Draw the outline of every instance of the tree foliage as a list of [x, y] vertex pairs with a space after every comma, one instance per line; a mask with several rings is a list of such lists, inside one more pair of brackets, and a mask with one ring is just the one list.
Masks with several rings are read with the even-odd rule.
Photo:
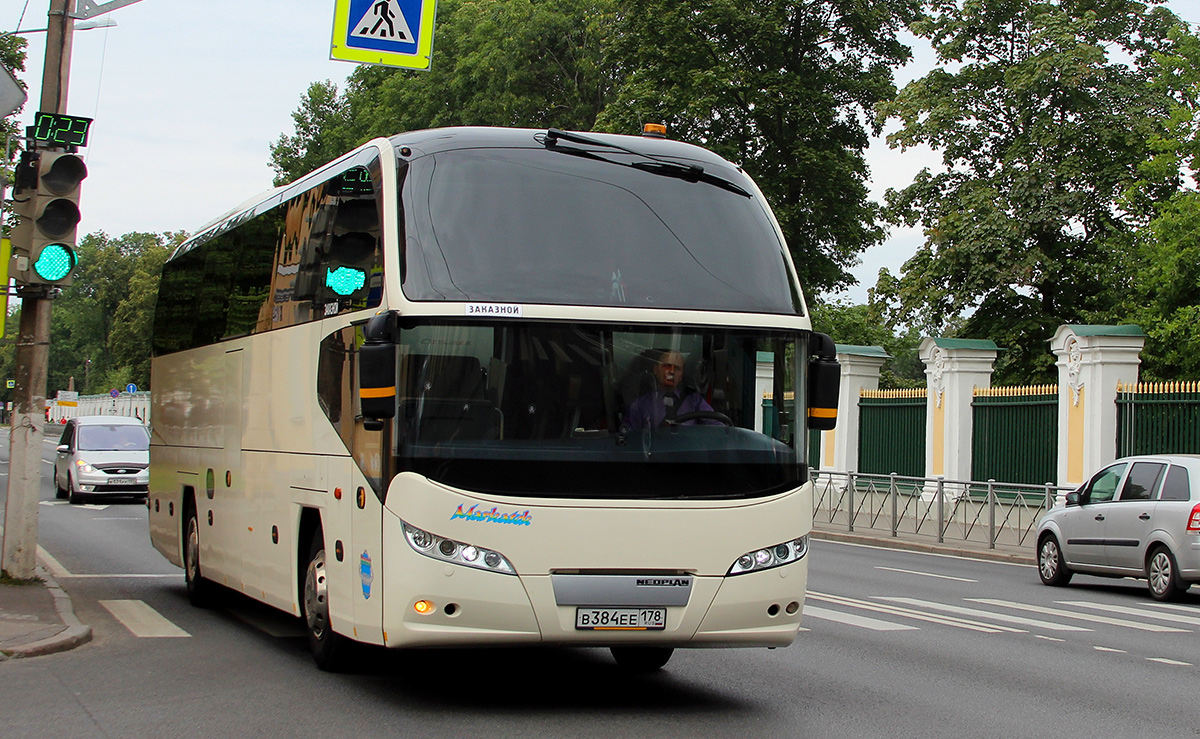
[[[47, 393], [52, 398], [57, 390], [67, 389], [69, 378], [74, 378], [76, 389], [83, 394], [98, 394], [133, 383], [142, 388], [149, 388], [150, 341], [153, 313], [161, 267], [171, 250], [182, 241], [183, 233], [130, 233], [116, 239], [98, 231], [81, 239], [78, 245], [79, 263], [74, 280], [52, 304]], [[10, 315], [9, 322], [16, 322], [18, 318]]]
[[810, 303], [814, 330], [831, 335], [839, 345], [880, 346], [890, 357], [882, 366], [879, 383], [881, 388], [921, 387], [925, 384], [924, 365], [918, 354], [922, 334], [913, 326], [896, 333], [889, 327], [878, 304], [851, 304], [845, 301], [834, 300]]
[[851, 0], [818, 0], [802, 3], [747, 0], [631, 0], [622, 4], [611, 55], [619, 80], [614, 99], [600, 115], [600, 127], [614, 131], [638, 131], [644, 122], [666, 122], [672, 137], [706, 146], [744, 167], [762, 189], [781, 224], [803, 285], [813, 294], [844, 287], [856, 281], [847, 271], [866, 248], [882, 242], [885, 232], [878, 223], [879, 207], [868, 199], [865, 153], [869, 135], [864, 120], [876, 104], [894, 95], [892, 68], [908, 60], [911, 51], [897, 40], [897, 33], [919, 8], [917, 0], [882, 0], [868, 4]]
[[272, 163], [278, 183], [290, 181], [373, 137], [426, 128], [463, 125], [555, 127], [586, 130], [592, 128], [611, 84], [603, 63], [602, 40], [612, 20], [612, 0], [443, 0], [439, 1], [436, 51], [430, 71], [412, 72], [362, 65], [349, 75], [344, 93], [329, 81], [313, 83], [293, 116], [296, 126], [294, 136], [283, 135], [272, 147]]
[[991, 339], [1008, 350], [997, 365], [997, 380], [1047, 381], [1053, 377], [1053, 360], [1045, 344], [1060, 323], [1088, 322], [1110, 314], [1128, 279], [1116, 249], [1146, 219], [1146, 209], [1125, 196], [1140, 181], [1143, 202], [1161, 202], [1179, 187], [1178, 177], [1164, 171], [1156, 181], [1144, 180], [1141, 165], [1153, 157], [1152, 143], [1172, 104], [1171, 92], [1146, 83], [1157, 54], [1171, 48], [1170, 33], [1181, 26], [1171, 13], [1133, 0], [993, 0], [934, 0], [927, 17], [913, 29], [931, 40], [943, 66], [904, 87], [895, 100], [879, 106], [879, 120], [898, 118], [901, 128], [888, 137], [893, 146], [929, 145], [941, 151], [945, 167], [941, 172], [922, 171], [908, 188], [887, 193], [889, 213], [893, 222], [924, 226], [926, 242], [906, 264], [889, 297], [904, 320], [919, 315], [937, 326], [964, 316], [963, 335]]

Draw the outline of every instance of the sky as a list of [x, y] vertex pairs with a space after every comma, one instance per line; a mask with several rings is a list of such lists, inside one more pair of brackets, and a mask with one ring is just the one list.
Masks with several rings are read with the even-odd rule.
[[[67, 113], [95, 118], [84, 155], [90, 173], [82, 190], [80, 234], [102, 231], [113, 237], [132, 232], [193, 231], [271, 186], [270, 144], [294, 131], [292, 115], [312, 81], [331, 80], [341, 86], [355, 64], [329, 60], [334, 0], [206, 0], [202, 1], [143, 0], [106, 14], [117, 26], [75, 32]], [[938, 165], [939, 156], [922, 146], [902, 152], [889, 149], [883, 139], [874, 139], [867, 153], [872, 197], [881, 200], [886, 189], [904, 187], [921, 168]], [[885, 243], [862, 254], [862, 263], [851, 271], [860, 282], [840, 297], [862, 303], [882, 266], [895, 273], [922, 242], [919, 230], [895, 228]], [[0, 32], [45, 28], [49, 0], [3, 0], [0, 4]], [[21, 116], [21, 128], [30, 123], [39, 103], [46, 33], [30, 33], [25, 72], [16, 75], [28, 85], [29, 99]], [[924, 74], [935, 64], [931, 50], [911, 38], [915, 59], [896, 74], [899, 85]], [[1165, 4], [1190, 23], [1200, 21], [1200, 1], [1172, 0]], [[436, 35], [432, 63], [437, 64]]]

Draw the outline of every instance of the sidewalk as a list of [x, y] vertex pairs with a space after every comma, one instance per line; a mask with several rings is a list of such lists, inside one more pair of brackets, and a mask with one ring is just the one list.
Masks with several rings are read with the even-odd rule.
[[0, 584], [0, 661], [12, 658], [31, 657], [65, 651], [92, 640], [92, 630], [75, 616], [70, 598], [53, 579], [45, 568], [39, 565], [36, 571], [43, 582], [26, 585], [14, 585]]

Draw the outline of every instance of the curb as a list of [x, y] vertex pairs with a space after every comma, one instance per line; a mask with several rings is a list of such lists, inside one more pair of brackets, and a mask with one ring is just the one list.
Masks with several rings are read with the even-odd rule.
[[39, 563], [37, 567], [38, 576], [42, 578], [54, 601], [56, 609], [65, 626], [63, 630], [56, 635], [34, 642], [5, 650], [4, 654], [0, 659], [5, 657], [14, 659], [39, 656], [67, 651], [92, 640], [92, 628], [84, 624], [75, 616], [70, 598], [51, 576], [48, 570]]
[[828, 531], [814, 528], [811, 533], [813, 538], [840, 542], [875, 546], [884, 548], [938, 554], [990, 561], [1036, 566], [1036, 559], [1031, 555], [956, 546], [952, 544], [915, 542], [894, 538], [861, 535], [847, 532]]

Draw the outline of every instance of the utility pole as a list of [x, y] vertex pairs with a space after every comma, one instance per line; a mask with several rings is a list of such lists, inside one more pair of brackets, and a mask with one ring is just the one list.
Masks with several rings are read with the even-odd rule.
[[[46, 422], [45, 409], [51, 307], [49, 287], [43, 285], [26, 285], [17, 291], [23, 302], [16, 345], [14, 399], [10, 438], [10, 458], [7, 499], [5, 507], [2, 570], [13, 578], [26, 579], [35, 577], [38, 534], [38, 507], [42, 466], [42, 439]], [[67, 12], [75, 0], [50, 0], [40, 111], [65, 114], [68, 93], [71, 46], [74, 20]]]

